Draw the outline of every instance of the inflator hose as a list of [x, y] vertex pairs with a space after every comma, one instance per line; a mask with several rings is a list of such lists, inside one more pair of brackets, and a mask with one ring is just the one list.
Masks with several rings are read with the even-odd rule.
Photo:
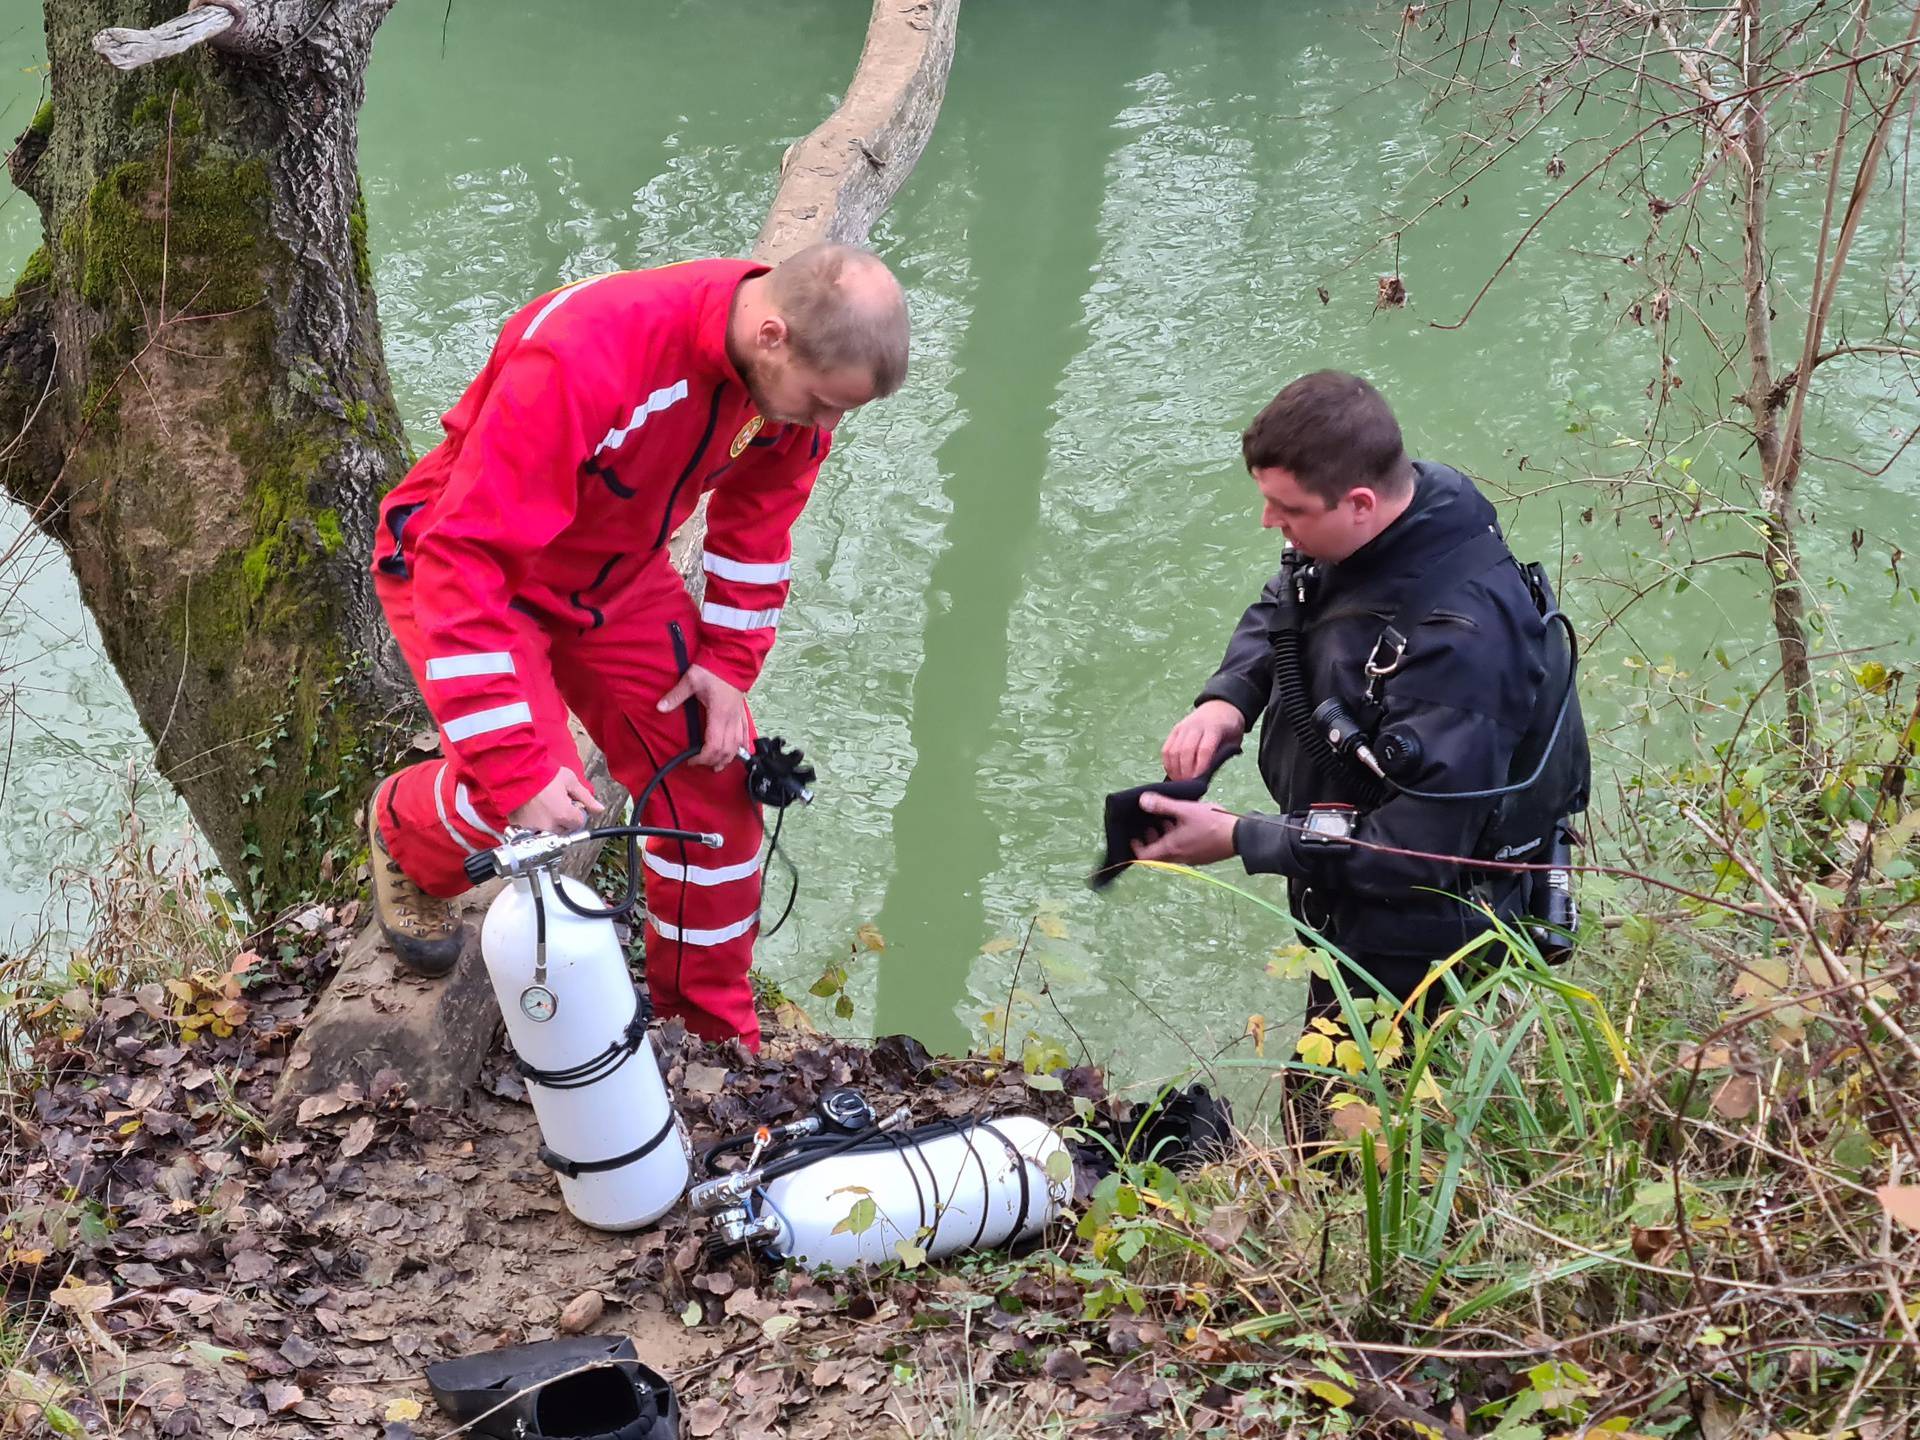
[[[1580, 657], [1577, 637], [1570, 621], [1559, 609], [1553, 609], [1544, 618], [1545, 624], [1559, 623], [1566, 633], [1569, 650], [1568, 674], [1552, 727], [1531, 773], [1524, 780], [1486, 789], [1442, 792], [1419, 790], [1404, 786], [1390, 779], [1385, 782], [1394, 793], [1417, 799], [1433, 801], [1468, 801], [1495, 798], [1531, 789], [1540, 779], [1553, 757], [1574, 699]], [[1316, 725], [1312, 733], [1329, 752], [1334, 753]]]

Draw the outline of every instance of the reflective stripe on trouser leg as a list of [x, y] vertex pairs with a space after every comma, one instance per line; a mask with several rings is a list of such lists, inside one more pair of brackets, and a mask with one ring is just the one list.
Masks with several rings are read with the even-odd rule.
[[[426, 761], [401, 771], [382, 784], [377, 803], [382, 838], [389, 854], [415, 883], [432, 895], [450, 897], [471, 889], [462, 865], [468, 854], [500, 844], [506, 820], [463, 766], [457, 749], [443, 740], [445, 758]], [[558, 769], [562, 764], [581, 767], [567, 724], [567, 713], [546, 667], [534, 663], [548, 648], [539, 628], [530, 617], [515, 617], [522, 630], [518, 644], [529, 660], [518, 676], [529, 703], [536, 734]], [[417, 684], [437, 698], [449, 687], [447, 677], [428, 680], [427, 642], [413, 619], [411, 584], [382, 577], [376, 581], [376, 593]]]
[[[759, 1043], [749, 973], [757, 927], [761, 878], [755, 861], [762, 843], [761, 813], [746, 792], [744, 767], [734, 759], [717, 771], [688, 762], [680, 765], [653, 791], [641, 820], [650, 825], [720, 833], [726, 842], [718, 850], [675, 842], [649, 843], [643, 874], [648, 922], [639, 927], [645, 951], [647, 983], [658, 1013], [684, 1019], [690, 1031], [709, 1039], [739, 1036], [751, 1044]], [[613, 776], [633, 795], [641, 793], [662, 765], [689, 745], [685, 708], [662, 714], [655, 704], [681, 672], [669, 628], [677, 623], [688, 642], [698, 642], [697, 611], [663, 551], [651, 567], [629, 582], [624, 606], [609, 609], [606, 625], [579, 635], [555, 633], [552, 662], [561, 693], [605, 753]]]
[[759, 859], [761, 829], [758, 809], [746, 792], [743, 766], [736, 760], [717, 772], [689, 764], [677, 768], [649, 803], [648, 823], [720, 832], [727, 842], [718, 850], [651, 840], [647, 843], [645, 889], [648, 920], [645, 940], [648, 980], [661, 1013], [681, 1015], [695, 1034], [714, 1039], [738, 1035], [756, 1044], [758, 1035], [749, 976], [762, 892]]

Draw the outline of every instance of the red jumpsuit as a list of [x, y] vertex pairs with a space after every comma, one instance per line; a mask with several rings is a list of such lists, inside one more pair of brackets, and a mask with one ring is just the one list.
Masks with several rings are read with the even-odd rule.
[[[806, 502], [831, 435], [814, 427], [763, 425], [725, 348], [728, 313], [738, 284], [766, 267], [715, 259], [586, 279], [530, 303], [506, 325], [485, 368], [443, 420], [446, 436], [383, 501], [374, 564], [378, 596], [439, 730], [443, 758], [410, 767], [383, 783], [374, 806], [389, 854], [428, 893], [449, 897], [467, 888], [463, 857], [499, 842], [507, 815], [543, 789], [561, 768], [583, 769], [566, 722], [570, 708], [607, 755], [613, 775], [634, 793], [690, 741], [685, 708], [661, 715], [655, 704], [680, 675], [672, 638], [676, 628], [693, 660], [744, 692], [752, 686], [771, 646], [790, 584], [791, 528]], [[705, 1037], [759, 1039], [748, 976], [759, 913], [761, 820], [737, 760], [718, 771], [684, 763], [654, 793], [642, 822], [724, 834], [719, 851], [650, 840], [645, 851], [647, 981], [657, 1007]], [[697, 609], [668, 557], [668, 539], [709, 490], [704, 602]]]

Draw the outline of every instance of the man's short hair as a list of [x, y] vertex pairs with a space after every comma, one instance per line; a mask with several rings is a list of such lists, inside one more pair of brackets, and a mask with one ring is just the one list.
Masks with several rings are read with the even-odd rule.
[[870, 372], [877, 398], [894, 394], [904, 382], [908, 368], [909, 324], [904, 295], [883, 262], [866, 249], [823, 241], [800, 249], [771, 271], [771, 297], [788, 327], [789, 343], [801, 361], [822, 371], [863, 366]]
[[1351, 374], [1328, 370], [1311, 373], [1291, 382], [1255, 418], [1242, 435], [1243, 456], [1249, 472], [1276, 467], [1290, 473], [1299, 485], [1331, 508], [1355, 488], [1365, 486], [1396, 499], [1412, 484], [1413, 472], [1398, 423], [1383, 397], [1366, 380]]

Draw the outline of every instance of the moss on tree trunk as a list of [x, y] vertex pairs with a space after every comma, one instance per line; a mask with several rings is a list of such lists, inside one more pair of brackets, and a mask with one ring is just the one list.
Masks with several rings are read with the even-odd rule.
[[83, 596], [170, 777], [227, 871], [257, 912], [275, 910], [323, 887], [360, 842], [352, 822], [368, 783], [416, 712], [404, 671], [377, 662], [385, 639], [367, 576], [377, 497], [404, 473], [406, 453], [381, 349], [353, 149], [364, 62], [386, 4], [349, 0], [320, 8], [305, 40], [260, 56], [202, 50], [125, 75], [101, 65], [87, 41], [104, 24], [150, 25], [175, 12], [174, 4], [48, 0], [47, 23], [54, 96], [15, 152], [16, 179], [39, 205], [47, 238], [0, 318], [0, 435], [26, 430], [0, 467], [0, 480], [70, 552]]

